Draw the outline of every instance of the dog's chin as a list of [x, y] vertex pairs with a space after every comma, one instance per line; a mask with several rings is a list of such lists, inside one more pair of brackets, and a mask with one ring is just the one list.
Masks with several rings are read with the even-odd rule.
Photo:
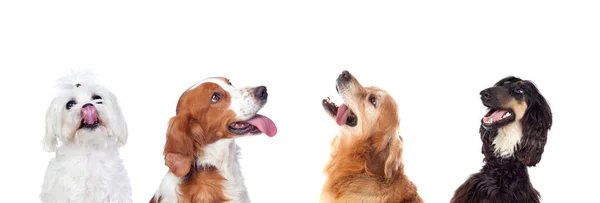
[[78, 129], [76, 130], [82, 130], [93, 131], [97, 129], [98, 127], [102, 126], [103, 122], [102, 124], [101, 121], [98, 121], [91, 124], [87, 124], [83, 122], [83, 119], [80, 124]]
[[78, 146], [87, 148], [96, 149], [104, 149], [115, 148], [116, 144], [110, 136], [109, 133], [109, 129], [100, 125], [91, 130], [84, 128], [79, 128], [73, 138], [73, 142], [77, 144]]

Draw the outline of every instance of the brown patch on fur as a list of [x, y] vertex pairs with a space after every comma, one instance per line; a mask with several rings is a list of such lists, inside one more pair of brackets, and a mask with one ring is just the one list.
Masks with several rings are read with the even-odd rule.
[[198, 170], [190, 174], [180, 185], [181, 193], [183, 194], [182, 199], [178, 202], [185, 203], [207, 202], [216, 203], [226, 202], [230, 200], [224, 196], [223, 187], [221, 183], [226, 180], [220, 173], [214, 165], [213, 167], [194, 169]]
[[[423, 201], [417, 192], [417, 188], [404, 173], [404, 166], [402, 160], [403, 142], [398, 133], [400, 119], [397, 114], [397, 106], [394, 100], [387, 92], [375, 87], [364, 88], [353, 78], [352, 82], [346, 91], [350, 91], [351, 98], [347, 98], [353, 107], [352, 111], [358, 116], [359, 124], [354, 128], [343, 126], [351, 130], [344, 129], [332, 142], [331, 158], [325, 169], [327, 179], [323, 187], [320, 202], [399, 202], [422, 203]], [[368, 98], [369, 94], [380, 95], [375, 108]]]
[[[229, 124], [236, 121], [236, 115], [229, 108], [231, 98], [227, 91], [223, 90], [219, 85], [212, 83], [204, 83], [183, 93], [178, 102], [175, 116], [170, 119], [165, 147], [164, 146], [165, 163], [169, 168], [172, 173], [178, 177], [185, 177], [179, 187], [182, 198], [178, 202], [221, 202], [226, 201], [221, 183], [225, 180], [214, 167], [202, 168], [196, 167], [197, 158], [202, 156], [204, 147], [221, 139], [234, 137], [236, 134], [231, 133], [228, 129]], [[212, 103], [211, 98], [214, 93], [220, 94], [221, 98], [218, 102]], [[230, 84], [226, 78], [220, 78]]]
[[[184, 180], [179, 186], [180, 187], [181, 195], [178, 200], [178, 203], [196, 203], [200, 202], [221, 203], [229, 201], [229, 199], [224, 195], [222, 182], [226, 180], [220, 173], [216, 167], [210, 166], [211, 167], [198, 168], [194, 168], [193, 170]], [[163, 199], [159, 196], [157, 201], [153, 196], [149, 203], [158, 203]]]
[[511, 98], [507, 103], [503, 105], [503, 108], [509, 108], [513, 110], [516, 115], [515, 116], [515, 121], [520, 121], [523, 117], [527, 109], [527, 105], [526, 101], [523, 100], [519, 101], [514, 98]]

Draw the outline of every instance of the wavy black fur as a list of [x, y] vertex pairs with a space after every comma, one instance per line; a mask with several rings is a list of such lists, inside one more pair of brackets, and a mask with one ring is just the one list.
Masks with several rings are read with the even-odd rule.
[[[482, 142], [482, 150], [485, 164], [479, 172], [472, 175], [460, 186], [459, 185], [450, 203], [539, 203], [541, 197], [539, 192], [535, 189], [530, 181], [528, 171], [528, 167], [534, 166], [540, 162], [543, 153], [547, 138], [547, 133], [550, 129], [552, 124], [552, 113], [550, 108], [544, 97], [540, 93], [537, 88], [531, 81], [523, 80], [517, 77], [509, 76], [497, 82], [492, 88], [506, 88], [510, 96], [520, 101], [524, 99], [527, 103], [527, 108], [521, 120], [523, 137], [521, 139], [521, 144], [517, 146], [516, 152], [511, 156], [507, 158], [503, 158], [499, 157], [494, 154], [494, 147], [492, 143], [498, 133], [497, 129], [486, 130], [480, 125], [480, 134]], [[520, 87], [524, 93], [516, 96], [511, 90], [516, 87]]]

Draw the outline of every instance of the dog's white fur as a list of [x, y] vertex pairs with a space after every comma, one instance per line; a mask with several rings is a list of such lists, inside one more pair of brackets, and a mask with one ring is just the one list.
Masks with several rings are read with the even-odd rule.
[[520, 122], [513, 122], [509, 124], [498, 129], [498, 135], [494, 138], [493, 142], [494, 146], [494, 153], [499, 156], [504, 158], [508, 157], [513, 156], [517, 148], [521, 141], [522, 135], [523, 137], [522, 131], [522, 127]]
[[[46, 115], [46, 133], [43, 140], [43, 147], [45, 151], [56, 153], [54, 158], [49, 162], [44, 179], [40, 196], [41, 201], [45, 203], [130, 203], [132, 191], [128, 174], [120, 157], [118, 149], [127, 143], [128, 133], [126, 122], [114, 94], [95, 81], [95, 75], [87, 71], [79, 71], [66, 76], [59, 80], [60, 93], [54, 98], [48, 108]], [[86, 129], [79, 129], [82, 120], [81, 111], [82, 106], [88, 103], [95, 105], [101, 125], [92, 130]], [[70, 110], [66, 110], [66, 103], [71, 100], [77, 102]], [[98, 95], [102, 99], [91, 100], [94, 94]]]
[[[230, 199], [229, 203], [250, 203], [250, 201], [238, 161], [239, 147], [235, 142], [235, 138], [230, 139], [222, 139], [205, 147], [203, 155], [197, 159], [198, 165], [210, 165], [215, 166], [226, 180], [223, 184], [225, 197]], [[221, 80], [212, 78], [201, 81], [189, 88], [190, 89], [197, 87], [203, 83], [210, 82], [217, 84], [223, 89], [228, 92], [231, 97], [231, 103], [229, 109], [236, 113], [238, 120], [245, 120], [254, 116], [263, 106], [257, 104], [255, 100], [248, 96], [252, 93], [249, 88], [237, 88], [226, 83]], [[163, 178], [160, 186], [153, 197], [161, 197], [160, 203], [176, 203], [179, 195], [178, 186], [182, 179], [181, 177], [177, 177], [169, 171]]]

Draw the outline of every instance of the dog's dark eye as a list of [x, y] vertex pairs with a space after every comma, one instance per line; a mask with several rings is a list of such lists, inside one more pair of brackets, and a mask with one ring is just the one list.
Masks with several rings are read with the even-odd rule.
[[375, 107], [376, 103], [376, 97], [372, 95], [369, 96], [369, 100]]
[[523, 94], [524, 92], [522, 88], [518, 87], [519, 88], [515, 88], [514, 91], [515, 93], [519, 94]]
[[75, 101], [71, 100], [68, 102], [67, 101], [66, 108], [68, 110], [69, 110], [77, 103]]
[[221, 95], [218, 93], [214, 93], [211, 98], [211, 103], [215, 103], [219, 101], [221, 99]]
[[103, 98], [98, 95], [93, 94], [95, 95], [92, 96], [92, 100], [99, 100]]

